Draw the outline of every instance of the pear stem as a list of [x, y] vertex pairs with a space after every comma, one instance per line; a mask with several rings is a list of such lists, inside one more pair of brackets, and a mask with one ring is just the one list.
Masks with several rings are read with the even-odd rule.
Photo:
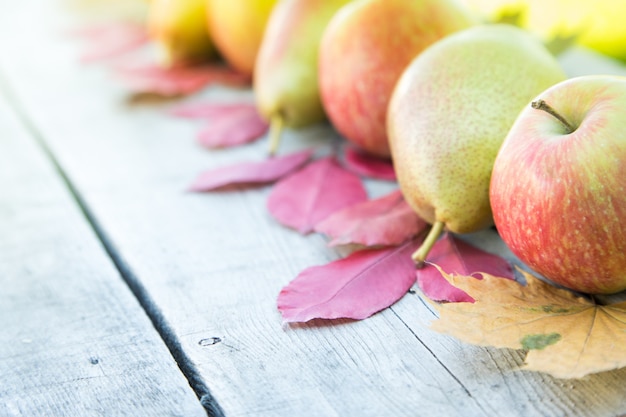
[[541, 99], [531, 103], [531, 107], [535, 109], [542, 110], [548, 113], [560, 121], [570, 134], [576, 130], [562, 115], [561, 115], [552, 107], [543, 100]]
[[279, 146], [281, 134], [283, 129], [284, 123], [283, 115], [277, 114], [272, 115], [270, 122], [269, 135], [269, 155], [274, 156], [277, 152]]
[[429, 232], [421, 246], [412, 254], [412, 259], [415, 261], [417, 268], [423, 268], [425, 260], [428, 254], [439, 237], [443, 231], [445, 225], [444, 222], [436, 221], [432, 226]]

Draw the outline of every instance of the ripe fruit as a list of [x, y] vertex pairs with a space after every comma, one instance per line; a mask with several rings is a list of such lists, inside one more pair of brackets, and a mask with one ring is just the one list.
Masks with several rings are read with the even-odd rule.
[[390, 156], [385, 123], [387, 107], [393, 89], [402, 72], [415, 56], [430, 44], [451, 33], [468, 27], [475, 22], [469, 13], [450, 0], [357, 0], [344, 7], [334, 16], [324, 33], [320, 49], [319, 76], [323, 105], [332, 123], [343, 136], [372, 154], [384, 157]]
[[206, 20], [206, 0], [151, 0], [147, 20], [147, 26], [150, 34], [160, 46], [162, 51], [164, 64], [168, 66], [179, 64], [192, 64], [208, 60], [215, 56], [215, 48], [209, 36]]
[[543, 38], [548, 39], [558, 34], [563, 35], [580, 34], [577, 43], [618, 59], [626, 60], [626, 26], [623, 18], [626, 14], [626, 3], [622, 0], [553, 0], [549, 1], [539, 0], [462, 0], [471, 8], [491, 18], [497, 18], [504, 13], [522, 13], [522, 25]]
[[267, 119], [271, 121], [271, 153], [276, 150], [278, 138], [283, 125], [290, 127], [302, 127], [326, 120], [320, 99], [318, 85], [318, 49], [323, 30], [335, 12], [350, 0], [280, 0], [271, 13], [256, 63], [254, 77], [254, 91], [259, 112]]
[[605, 76], [586, 76], [571, 79], [558, 84], [538, 95], [534, 102], [534, 108], [529, 105], [522, 111], [508, 135], [495, 161], [490, 192], [495, 223], [503, 240], [520, 259], [532, 268], [557, 283], [578, 291], [593, 293], [612, 293], [626, 289], [626, 237], [624, 225], [626, 220], [626, 123], [624, 116], [626, 105], [626, 78]]
[[234, 68], [245, 75], [252, 76], [254, 65], [265, 29], [268, 18], [276, 0], [208, 0], [208, 25], [211, 36], [217, 48], [226, 61]]
[[434, 225], [424, 245], [412, 256], [420, 264], [445, 226], [450, 232], [465, 233], [476, 231], [492, 225], [492, 216], [489, 201], [489, 183], [494, 161], [501, 144], [520, 111], [533, 97], [550, 86], [565, 79], [565, 75], [555, 58], [533, 36], [518, 28], [505, 24], [478, 26], [450, 35], [429, 47], [413, 61], [403, 74], [394, 91], [388, 111], [388, 128], [393, 160], [400, 187], [407, 201], [421, 218]]

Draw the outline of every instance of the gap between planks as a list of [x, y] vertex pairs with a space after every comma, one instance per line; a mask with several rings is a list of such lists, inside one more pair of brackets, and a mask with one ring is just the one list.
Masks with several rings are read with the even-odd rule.
[[7, 78], [0, 68], [0, 95], [4, 96], [12, 107], [20, 121], [50, 162], [95, 234], [120, 275], [147, 315], [194, 392], [207, 413], [208, 417], [225, 417], [224, 412], [211, 393], [209, 387], [204, 383], [199, 375], [198, 371], [182, 348], [180, 341], [173, 331], [159, 308], [116, 248], [114, 244], [73, 182], [69, 177], [56, 156], [45, 140], [44, 136], [30, 119], [11, 88], [6, 82]]

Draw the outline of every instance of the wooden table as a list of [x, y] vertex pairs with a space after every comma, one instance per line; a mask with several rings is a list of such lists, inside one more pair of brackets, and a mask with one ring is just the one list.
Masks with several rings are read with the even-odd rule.
[[[199, 125], [164, 115], [167, 104], [130, 105], [125, 88], [102, 67], [81, 65], [78, 61], [79, 44], [63, 34], [74, 22], [59, 0], [0, 0], [0, 328], [0, 416], [339, 416], [613, 416], [626, 414], [626, 370], [601, 373], [578, 380], [558, 380], [543, 374], [514, 370], [524, 362], [522, 352], [469, 346], [428, 330], [435, 315], [416, 290], [390, 308], [364, 321], [313, 322], [300, 325], [283, 325], [275, 303], [279, 290], [305, 268], [341, 257], [320, 235], [302, 236], [277, 224], [265, 210], [268, 187], [237, 192], [199, 195], [184, 190], [201, 170], [255, 157], [266, 150], [266, 141], [228, 150], [208, 151], [197, 146], [194, 137]], [[625, 68], [578, 49], [561, 58], [571, 75], [593, 72], [626, 73]], [[322, 143], [335, 135], [327, 125], [299, 132], [287, 132], [283, 152]], [[249, 97], [250, 92], [211, 87], [202, 98]], [[372, 195], [384, 193], [394, 184], [371, 181], [367, 185]], [[475, 236], [478, 243], [502, 250], [491, 234]]]

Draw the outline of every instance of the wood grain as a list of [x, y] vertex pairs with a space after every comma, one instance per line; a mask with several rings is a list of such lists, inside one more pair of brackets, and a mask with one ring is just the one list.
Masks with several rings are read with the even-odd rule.
[[206, 414], [160, 337], [114, 267], [59, 175], [0, 94], [0, 329], [0, 416], [132, 416], [143, 415], [202, 416]]
[[[264, 208], [269, 187], [244, 191], [198, 195], [183, 191], [201, 170], [237, 161], [263, 158], [267, 145], [264, 141], [235, 149], [208, 152], [195, 144], [194, 135], [199, 125], [165, 116], [166, 105], [128, 106], [126, 92], [103, 67], [82, 67], [76, 62], [77, 44], [51, 35], [58, 32], [65, 19], [56, 2], [49, 2], [39, 8], [25, 6], [0, 31], [20, 33], [17, 43], [1, 42], [0, 53], [9, 59], [0, 63], [19, 105], [55, 155], [100, 225], [124, 270], [172, 332], [169, 336], [185, 352], [194, 375], [209, 388], [226, 416], [436, 416], [443, 415], [606, 416], [626, 413], [623, 397], [626, 371], [603, 373], [578, 381], [559, 381], [545, 375], [515, 370], [523, 363], [521, 352], [472, 347], [430, 331], [427, 325], [435, 316], [418, 294], [408, 294], [398, 304], [364, 321], [315, 322], [288, 326], [282, 324], [274, 303], [280, 288], [307, 266], [322, 264], [341, 256], [319, 235], [301, 236], [276, 224]], [[325, 125], [304, 131], [287, 133], [280, 152], [316, 145], [324, 153], [337, 136]], [[249, 92], [214, 88], [192, 99], [219, 100], [249, 96]], [[498, 251], [504, 250], [494, 235], [486, 234], [473, 235], [473, 240]], [[369, 182], [370, 193], [378, 195], [394, 186], [386, 182]], [[34, 22], [27, 31], [18, 22], [27, 16]], [[40, 54], [22, 54], [38, 46]]]

